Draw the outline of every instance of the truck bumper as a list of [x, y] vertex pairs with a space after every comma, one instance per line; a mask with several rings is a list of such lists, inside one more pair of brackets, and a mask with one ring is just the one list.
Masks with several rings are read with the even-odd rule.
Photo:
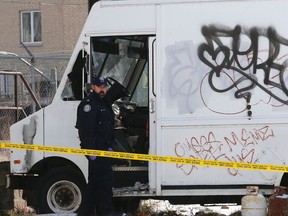
[[9, 174], [5, 176], [7, 181], [6, 187], [10, 189], [32, 189], [36, 184], [39, 178], [39, 175], [35, 174]]

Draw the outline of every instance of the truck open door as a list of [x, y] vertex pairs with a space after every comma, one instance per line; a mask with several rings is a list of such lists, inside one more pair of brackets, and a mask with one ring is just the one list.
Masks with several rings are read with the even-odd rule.
[[[156, 59], [156, 37], [150, 37], [149, 40], [149, 124], [148, 128], [149, 134], [149, 153], [152, 154], [156, 154], [157, 152], [157, 146], [156, 127], [157, 123], [156, 118], [156, 101], [157, 81], [156, 76], [157, 78], [156, 67], [157, 64]], [[149, 184], [150, 190], [156, 190], [156, 183], [157, 175], [156, 168], [157, 164], [153, 162], [149, 162]]]

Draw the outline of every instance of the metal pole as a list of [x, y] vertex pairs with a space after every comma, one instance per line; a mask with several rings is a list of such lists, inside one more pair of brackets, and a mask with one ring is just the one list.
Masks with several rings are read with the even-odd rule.
[[[33, 54], [28, 49], [22, 41], [21, 43], [27, 52], [28, 54], [31, 58], [31, 85], [32, 91], [35, 95], [35, 59]], [[36, 112], [36, 105], [34, 101], [32, 101], [32, 113]]]
[[16, 75], [20, 77], [23, 83], [30, 94], [35, 103], [40, 110], [42, 108], [34, 93], [33, 93], [31, 88], [29, 84], [26, 81], [22, 73], [23, 72], [17, 72], [13, 71], [15, 72], [0, 71], [0, 75]]
[[[33, 57], [31, 59], [31, 79], [32, 91], [35, 95], [36, 91], [34, 90], [36, 90], [35, 87], [35, 63], [34, 54]], [[35, 113], [36, 111], [36, 105], [34, 101], [32, 101], [32, 113]]]
[[[4, 51], [0, 51], [0, 55], [4, 55], [8, 57], [6, 58], [16, 58], [20, 60], [24, 63], [30, 67], [31, 67], [31, 64], [24, 59], [24, 57], [22, 57], [14, 53]], [[45, 72], [43, 72], [37, 68], [35, 66], [34, 69], [35, 67], [35, 72], [39, 73], [40, 75], [50, 82], [52, 82], [52, 80], [43, 73]], [[65, 59], [69, 59], [68, 57], [66, 58], [62, 58]], [[46, 59], [48, 58], [46, 57], [44, 58]], [[54, 58], [49, 57], [52, 59]], [[36, 57], [39, 58], [40, 58], [40, 57]], [[27, 58], [26, 56], [25, 58]], [[42, 57], [43, 58], [45, 57]]]
[[[18, 107], [18, 87], [17, 83], [18, 85], [17, 79], [17, 75], [14, 75], [14, 93], [15, 91], [14, 97], [15, 97], [14, 99], [15, 105], [13, 106]], [[19, 121], [18, 120], [18, 109], [14, 112], [16, 112], [15, 115], [15, 122]]]

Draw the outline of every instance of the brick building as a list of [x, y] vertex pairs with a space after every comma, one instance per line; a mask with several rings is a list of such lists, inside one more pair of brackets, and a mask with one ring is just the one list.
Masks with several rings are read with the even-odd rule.
[[[0, 38], [0, 125], [2, 129], [0, 133], [0, 140], [9, 140], [9, 129], [10, 125], [35, 111], [35, 103], [32, 99], [29, 87], [33, 90], [38, 102], [43, 106], [48, 105], [52, 100], [56, 91], [58, 84], [62, 77], [71, 54], [80, 34], [88, 14], [89, 8], [97, 1], [89, 0], [0, 0], [0, 27], [1, 31]], [[29, 85], [27, 90], [24, 82], [13, 74], [15, 72], [21, 72], [24, 78]], [[35, 71], [31, 65], [31, 60], [25, 47], [34, 55], [34, 60]]]
[[[82, 29], [84, 23], [88, 14], [88, 0], [0, 0], [0, 27], [1, 31], [0, 38], [0, 51], [5, 51], [20, 54], [27, 54], [21, 43], [21, 40], [26, 45], [33, 54], [49, 55], [60, 54], [71, 54], [72, 51]], [[34, 29], [30, 27], [34, 25]], [[29, 35], [23, 37], [24, 34]]]

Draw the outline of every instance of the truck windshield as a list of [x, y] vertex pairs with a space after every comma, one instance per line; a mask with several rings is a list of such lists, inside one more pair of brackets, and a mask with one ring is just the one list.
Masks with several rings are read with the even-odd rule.
[[147, 36], [122, 36], [118, 37], [91, 37], [91, 46], [90, 55], [86, 52], [80, 51], [73, 67], [71, 71], [68, 75], [68, 79], [61, 96], [63, 100], [80, 100], [86, 96], [86, 92], [89, 87], [90, 86], [85, 84], [90, 81], [95, 77], [101, 76], [106, 77], [110, 77], [117, 81], [129, 90], [129, 93], [133, 96], [132, 94], [135, 93], [135, 89], [139, 89], [137, 86], [141, 76], [145, 70], [147, 75], [147, 67], [145, 68], [147, 62], [148, 54], [147, 44], [148, 38]]
[[95, 77], [97, 76], [112, 77], [126, 87], [128, 87], [130, 81], [132, 76], [137, 76], [137, 72], [136, 67], [139, 60], [144, 57], [143, 51], [145, 46], [145, 41], [141, 41], [141, 38], [137, 37], [119, 37], [102, 37], [98, 38], [92, 38], [92, 49], [91, 53], [92, 61], [92, 76]]
[[123, 56], [111, 54], [106, 54], [93, 52], [92, 54], [93, 58], [97, 59], [93, 76], [97, 76], [101, 74], [101, 76], [107, 77], [111, 77], [115, 79], [121, 83], [122, 84], [124, 84], [124, 81], [130, 68], [136, 65], [137, 59], [133, 59], [126, 57], [128, 56]]

